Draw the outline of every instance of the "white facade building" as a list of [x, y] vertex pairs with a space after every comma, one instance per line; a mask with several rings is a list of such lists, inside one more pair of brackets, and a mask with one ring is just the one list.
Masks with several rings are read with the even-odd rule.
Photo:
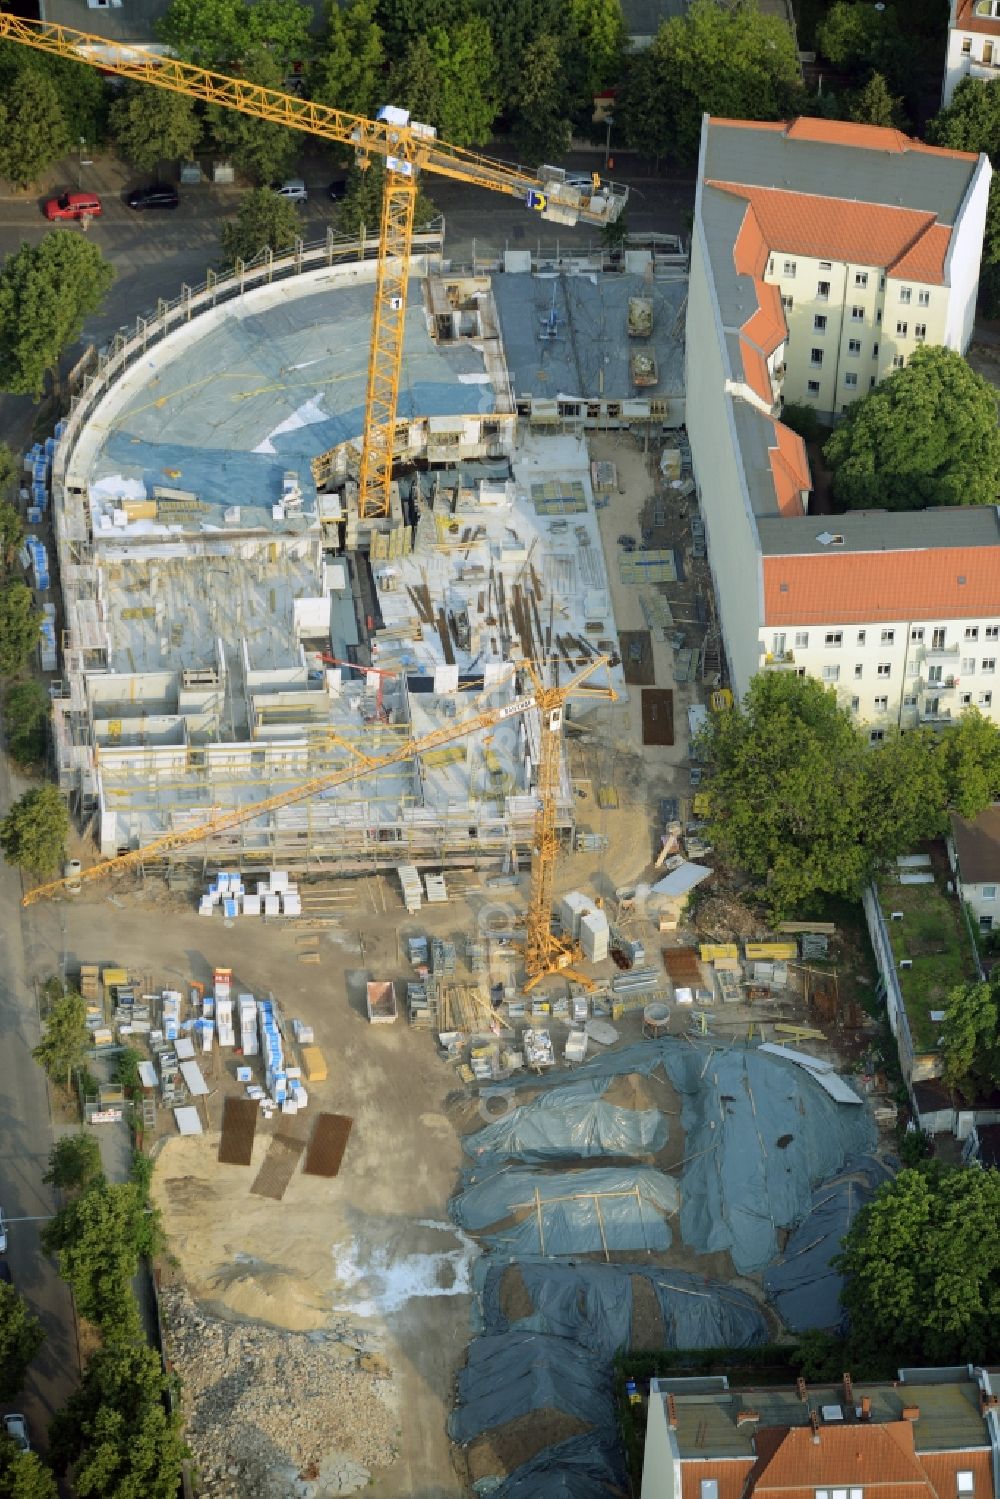
[[951, 835], [949, 841], [949, 855], [959, 898], [968, 906], [982, 933], [1000, 929], [1000, 804], [994, 804], [969, 821], [956, 813], [951, 814]]
[[826, 518], [808, 516], [811, 479], [804, 445], [779, 419], [781, 398], [810, 403], [827, 418], [870, 388], [921, 340], [963, 349], [971, 331], [990, 169], [987, 158], [933, 150], [889, 130], [819, 121], [762, 124], [705, 119], [693, 233], [686, 336], [687, 423], [733, 689], [740, 695], [763, 667], [807, 673], [829, 682], [877, 738], [890, 728], [955, 718], [969, 705], [1000, 721], [1000, 515], [983, 507], [905, 513], [857, 512]]
[[992, 83], [1000, 76], [1000, 0], [951, 0], [945, 70], [942, 92], [942, 106], [948, 105], [959, 82], [966, 76]]

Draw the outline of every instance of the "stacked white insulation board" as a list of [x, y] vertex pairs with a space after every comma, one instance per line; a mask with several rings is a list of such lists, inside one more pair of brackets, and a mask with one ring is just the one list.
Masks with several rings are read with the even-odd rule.
[[257, 1022], [257, 1008], [253, 994], [244, 994], [239, 995], [240, 1037], [240, 1046], [244, 1056], [251, 1056], [259, 1053]]
[[426, 892], [426, 899], [428, 903], [446, 903], [448, 899], [444, 874], [426, 874], [423, 879]]
[[257, 881], [255, 891], [246, 890], [241, 877], [235, 873], [220, 872], [207, 887], [200, 901], [198, 914], [209, 917], [219, 911], [227, 920], [241, 916], [297, 917], [302, 915], [301, 897], [297, 886], [291, 882], [287, 871], [273, 870], [266, 880]]
[[420, 876], [415, 865], [399, 865], [398, 872], [401, 883], [403, 899], [407, 910], [410, 914], [414, 914], [422, 908], [422, 888]]

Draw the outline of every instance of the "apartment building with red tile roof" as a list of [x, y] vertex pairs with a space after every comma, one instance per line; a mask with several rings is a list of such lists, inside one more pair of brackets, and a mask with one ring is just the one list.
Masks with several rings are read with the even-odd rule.
[[749, 122], [704, 119], [688, 295], [686, 354], [687, 424], [704, 515], [723, 637], [734, 689], [741, 694], [761, 668], [799, 671], [828, 681], [877, 738], [892, 728], [955, 718], [969, 705], [999, 719], [1000, 603], [1000, 516], [995, 509], [965, 508], [902, 514], [877, 511], [822, 518], [810, 516], [811, 477], [805, 445], [780, 419], [785, 401], [811, 405], [821, 419], [832, 420], [926, 341], [964, 350], [971, 331], [991, 171], [987, 157], [934, 149], [895, 130], [831, 121]]
[[945, 68], [942, 91], [942, 106], [948, 105], [959, 82], [968, 76], [990, 84], [1000, 78], [1000, 0], [951, 0]]
[[653, 1379], [650, 1386], [641, 1499], [997, 1499], [997, 1476], [1000, 1471], [1000, 1425], [988, 1371], [969, 1368], [901, 1370], [898, 1381], [855, 1385], [847, 1374], [839, 1385], [732, 1390], [725, 1376]]

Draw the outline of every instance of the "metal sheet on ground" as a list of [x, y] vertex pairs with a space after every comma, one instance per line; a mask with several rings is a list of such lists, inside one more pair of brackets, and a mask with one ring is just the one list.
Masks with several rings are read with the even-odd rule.
[[222, 1127], [218, 1155], [218, 1162], [245, 1166], [251, 1163], [258, 1113], [258, 1103], [253, 1099], [226, 1097], [224, 1105]]
[[321, 1113], [317, 1119], [310, 1139], [302, 1174], [332, 1177], [338, 1174], [354, 1120], [349, 1117], [330, 1113]]
[[619, 631], [620, 647], [624, 675], [627, 685], [650, 686], [655, 682], [655, 676], [650, 632], [647, 630]]
[[673, 711], [673, 690], [646, 687], [642, 692], [642, 713], [643, 743], [649, 745], [672, 746], [674, 742]]
[[678, 985], [701, 984], [702, 974], [698, 954], [694, 949], [688, 948], [661, 948], [664, 968], [673, 982]]
[[306, 1141], [286, 1135], [276, 1134], [272, 1140], [260, 1169], [250, 1189], [251, 1193], [278, 1201], [282, 1199], [304, 1149]]

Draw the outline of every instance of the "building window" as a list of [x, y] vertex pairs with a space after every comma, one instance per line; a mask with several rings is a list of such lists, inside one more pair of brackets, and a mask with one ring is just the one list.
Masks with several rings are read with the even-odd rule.
[[824, 665], [822, 668], [822, 678], [824, 682], [835, 683], [839, 681], [840, 673], [840, 669], [839, 665]]
[[992, 691], [986, 691], [978, 694], [977, 702], [980, 707], [990, 707], [992, 703]]
[[972, 700], [972, 696], [971, 692], [965, 692], [961, 694], [960, 701], [962, 707], [966, 707], [971, 706]]
[[794, 302], [794, 297], [787, 295], [781, 298], [783, 308], [786, 312], [790, 312], [793, 310]]
[[910, 633], [910, 639], [912, 643], [922, 643], [924, 639], [924, 627], [912, 627]]
[[946, 645], [946, 627], [934, 627], [932, 633], [932, 639], [931, 648], [934, 650], [944, 649]]
[[848, 344], [848, 351], [849, 355], [857, 357], [861, 354], [862, 345], [860, 339], [849, 339]]
[[874, 342], [872, 350], [872, 356], [877, 359], [879, 352], [879, 342]]
[[859, 288], [867, 288], [868, 284], [868, 272], [855, 272], [854, 281], [854, 285]]
[[895, 355], [892, 362], [893, 368], [898, 369], [904, 367], [905, 363], [905, 357], [901, 355]]
[[908, 286], [901, 286], [899, 289], [899, 299], [900, 303], [906, 305], [911, 303], [912, 288]]
[[818, 381], [810, 380], [807, 383], [807, 394], [811, 396], [818, 396], [820, 391], [820, 385]]
[[883, 645], [890, 645], [894, 644], [895, 630], [891, 628], [887, 629], [882, 629], [880, 638]]
[[990, 657], [985, 657], [982, 661], [981, 671], [985, 674], [994, 674], [996, 667], [996, 658]]
[[978, 641], [978, 627], [973, 626], [971, 627], [966, 627], [964, 631], [964, 637], [966, 641]]
[[853, 713], [858, 713], [860, 708], [860, 699], [854, 695], [850, 701], [850, 708]]
[[810, 362], [812, 366], [821, 366], [823, 362], [823, 349], [813, 347], [810, 352]]
[[814, 332], [825, 333], [827, 325], [827, 317], [824, 315], [814, 315]]
[[830, 290], [830, 281], [819, 281], [817, 285], [817, 299], [824, 301], [829, 300]]
[[876, 379], [873, 375], [869, 379], [869, 388], [872, 389], [876, 386]]
[[819, 263], [819, 269], [828, 271], [832, 269], [832, 262], [827, 260], [821, 260]]
[[896, 336], [905, 338], [908, 333], [908, 324], [904, 321], [897, 321], [896, 328]]
[[862, 629], [857, 632], [857, 643], [859, 647], [865, 645], [866, 641], [866, 631]]
[[891, 674], [891, 663], [879, 663], [877, 667], [877, 675], [881, 678], [889, 678]]
[[824, 644], [828, 647], [838, 647], [842, 644], [843, 636], [843, 631], [826, 632]]
[[929, 306], [930, 298], [930, 293], [926, 290], [920, 290], [918, 293], [918, 305], [925, 308]]
[[988, 932], [992, 930], [993, 924], [993, 919], [992, 915], [979, 915], [979, 929], [983, 932]]
[[1000, 639], [1000, 626], [994, 625], [987, 625], [984, 631], [984, 638], [988, 641], [995, 641]]
[[972, 1470], [959, 1470], [956, 1475], [957, 1479], [957, 1491], [959, 1495], [973, 1495], [975, 1486], [974, 1483], [974, 1474]]
[[851, 314], [852, 321], [859, 322], [864, 322], [864, 308], [852, 305]]
[[915, 324], [914, 335], [916, 342], [925, 342], [927, 329], [926, 324], [920, 323]]
[[976, 665], [975, 658], [966, 657], [961, 660], [961, 672], [963, 676], [974, 674]]
[[876, 712], [885, 712], [888, 708], [888, 696], [876, 696], [874, 699], [874, 708]]
[[794, 278], [796, 274], [797, 262], [793, 260], [785, 260], [783, 266], [783, 276], [787, 278]]
[[856, 663], [854, 667], [854, 675], [855, 679], [861, 679], [863, 675], [863, 663]]
[[903, 708], [914, 709], [917, 705], [917, 697], [912, 695], [908, 695], [903, 698]]
[[990, 40], [984, 41], [982, 60], [985, 66], [992, 66], [994, 57], [994, 43]]
[[869, 743], [874, 746], [883, 742], [885, 737], [885, 731], [881, 729], [874, 729], [869, 731]]
[[998, 888], [996, 884], [984, 884], [981, 891], [982, 899], [993, 901], [997, 899], [997, 894]]
[[804, 649], [808, 648], [809, 638], [808, 632], [796, 632], [795, 639], [795, 649]]
[[853, 388], [857, 386], [858, 381], [857, 372], [845, 372], [844, 381], [845, 386]]

